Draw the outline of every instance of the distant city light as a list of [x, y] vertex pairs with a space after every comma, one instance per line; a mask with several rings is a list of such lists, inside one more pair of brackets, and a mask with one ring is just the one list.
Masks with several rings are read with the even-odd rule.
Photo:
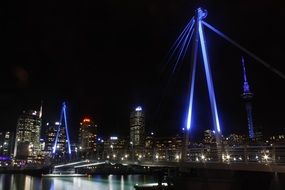
[[135, 111], [142, 111], [142, 107], [141, 106], [137, 106], [139, 107], [136, 107]]
[[92, 121], [88, 118], [84, 118], [83, 122], [89, 122]]
[[55, 122], [55, 125], [60, 125], [60, 122]]
[[114, 136], [110, 137], [110, 140], [118, 140], [118, 137]]
[[263, 159], [267, 161], [269, 158], [269, 156], [265, 154], [263, 157]]

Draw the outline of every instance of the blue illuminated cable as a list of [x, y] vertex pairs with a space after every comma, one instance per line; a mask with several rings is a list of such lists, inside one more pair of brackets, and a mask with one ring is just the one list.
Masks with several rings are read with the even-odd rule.
[[181, 43], [187, 33], [188, 33], [189, 27], [191, 31], [192, 26], [193, 28], [194, 22], [194, 18], [192, 18], [188, 23], [181, 33], [180, 34], [176, 41], [173, 44], [169, 51], [170, 52], [172, 52], [170, 56], [169, 55], [169, 60], [171, 59], [173, 55], [176, 51], [178, 47]]
[[198, 22], [199, 32], [200, 42], [202, 53], [203, 60], [205, 69], [207, 82], [208, 90], [210, 101], [211, 108], [213, 116], [213, 118], [215, 129], [220, 135], [221, 133], [220, 124], [219, 119], [216, 102], [214, 87], [213, 83], [212, 78], [210, 67], [207, 55], [206, 46], [206, 42], [205, 40], [202, 26], [201, 21]]
[[189, 38], [187, 43], [186, 47], [182, 56], [182, 60], [183, 60], [186, 54], [192, 39], [194, 32], [194, 30], [192, 30]]
[[64, 102], [63, 104], [63, 108], [64, 112], [63, 110], [65, 125], [66, 132], [68, 147], [68, 151], [70, 155], [71, 153], [70, 141], [69, 137], [68, 128], [66, 114], [66, 106]]
[[183, 53], [185, 50], [185, 44], [187, 47], [188, 43], [187, 43], [190, 38], [188, 37], [192, 37], [191, 34], [193, 34], [191, 30], [193, 29], [193, 25], [188, 32], [184, 40], [183, 39], [183, 43], [181, 47], [180, 48], [179, 53], [173, 68], [172, 74], [174, 73], [178, 64], [181, 59], [182, 61], [181, 56], [185, 53]]
[[253, 53], [248, 50], [230, 38], [229, 37], [206, 22], [202, 21], [203, 25], [204, 25], [226, 40], [250, 56], [259, 62], [267, 68], [279, 76], [283, 79], [285, 79], [285, 74], [284, 74], [260, 58]]
[[60, 119], [58, 127], [56, 136], [54, 145], [53, 149], [52, 153], [53, 151], [53, 155], [56, 151], [56, 149], [59, 136], [61, 124], [62, 124], [63, 109], [62, 107], [60, 115]]
[[190, 26], [188, 27], [187, 28], [187, 29], [180, 40], [179, 41], [179, 42], [175, 47], [173, 51], [172, 51], [170, 56], [169, 57], [167, 61], [167, 64], [171, 61], [176, 52], [181, 52], [181, 49], [184, 45], [185, 47], [185, 40], [187, 37], [187, 35], [188, 37], [191, 30], [192, 30], [194, 25], [194, 21], [192, 21]]
[[195, 31], [195, 35], [193, 44], [192, 55], [193, 63], [191, 71], [192, 72], [190, 76], [191, 76], [190, 92], [189, 97], [189, 102], [187, 115], [186, 126], [187, 131], [190, 131], [192, 123], [192, 119], [193, 105], [194, 94], [195, 86], [196, 68], [197, 62], [197, 56], [198, 44], [199, 40], [198, 35], [199, 35], [197, 25], [199, 23], [196, 23], [195, 28], [193, 32], [193, 35]]

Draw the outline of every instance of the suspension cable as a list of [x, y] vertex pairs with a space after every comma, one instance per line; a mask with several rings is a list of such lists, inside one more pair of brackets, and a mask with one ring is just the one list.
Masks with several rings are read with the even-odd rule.
[[261, 63], [262, 64], [267, 68], [276, 74], [283, 79], [285, 79], [285, 74], [284, 74], [266, 62], [257, 56], [256, 55], [245, 48], [243, 47], [239, 44], [220, 31], [215, 28], [206, 22], [204, 21], [202, 21], [203, 24], [211, 30], [213, 31], [221, 37], [225, 39], [225, 40], [229, 42], [238, 48], [243, 51], [250, 56]]

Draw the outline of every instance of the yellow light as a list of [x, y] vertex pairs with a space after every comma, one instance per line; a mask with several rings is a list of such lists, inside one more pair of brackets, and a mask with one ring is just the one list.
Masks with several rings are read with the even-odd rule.
[[83, 122], [89, 122], [92, 121], [88, 118], [84, 118]]

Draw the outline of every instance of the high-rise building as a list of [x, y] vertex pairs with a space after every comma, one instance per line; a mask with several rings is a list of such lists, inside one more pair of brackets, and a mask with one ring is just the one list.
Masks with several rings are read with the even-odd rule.
[[97, 125], [89, 118], [84, 118], [80, 124], [79, 135], [79, 149], [83, 156], [90, 156], [95, 154], [96, 150], [97, 130]]
[[7, 131], [5, 132], [0, 132], [0, 156], [11, 156], [13, 152], [12, 153], [13, 149], [14, 141], [13, 142], [14, 138], [14, 137], [12, 132]]
[[141, 106], [138, 106], [131, 112], [130, 117], [130, 142], [135, 148], [144, 146], [145, 130], [145, 120], [144, 113]]
[[[59, 128], [59, 122], [55, 122], [53, 123], [49, 122], [47, 123], [46, 124], [45, 128], [45, 133], [44, 137], [45, 135], [44, 141], [45, 139], [45, 152], [49, 155], [51, 156], [57, 133], [57, 129]], [[63, 137], [64, 137], [63, 133], [62, 135], [59, 135]]]
[[249, 84], [247, 80], [246, 70], [243, 56], [242, 58], [243, 74], [243, 90], [242, 97], [245, 103], [246, 112], [247, 114], [247, 121], [249, 137], [252, 140], [254, 140], [255, 136], [254, 126], [253, 124], [252, 107], [252, 103], [253, 94], [250, 90], [250, 88]]
[[39, 111], [30, 110], [28, 111], [23, 111], [18, 120], [15, 138], [14, 157], [22, 159], [27, 159], [27, 157], [37, 156], [40, 152], [40, 143], [41, 119], [41, 112]]

